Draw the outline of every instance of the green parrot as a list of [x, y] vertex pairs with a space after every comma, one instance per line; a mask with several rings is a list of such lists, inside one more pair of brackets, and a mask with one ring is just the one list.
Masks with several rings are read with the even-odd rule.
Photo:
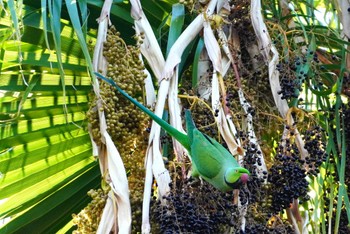
[[198, 177], [198, 175], [221, 191], [226, 192], [234, 189], [238, 189], [241, 185], [247, 183], [250, 173], [248, 170], [240, 166], [234, 157], [219, 143], [214, 139], [202, 133], [196, 128], [192, 118], [190, 110], [185, 110], [185, 116], [187, 132], [187, 135], [182, 133], [160, 118], [140, 103], [131, 97], [124, 91], [111, 79], [105, 77], [98, 73], [94, 73], [100, 78], [115, 87], [120, 93], [148, 115], [166, 131], [170, 135], [176, 139], [188, 152], [192, 161], [192, 176]]

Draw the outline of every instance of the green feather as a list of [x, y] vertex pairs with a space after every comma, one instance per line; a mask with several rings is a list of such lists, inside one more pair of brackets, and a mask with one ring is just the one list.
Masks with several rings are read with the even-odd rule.
[[192, 116], [190, 110], [186, 109], [188, 110], [185, 110], [185, 117], [187, 133], [190, 143], [191, 145], [192, 143], [193, 137], [193, 133], [194, 129], [196, 129]]
[[190, 145], [189, 141], [188, 136], [182, 133], [160, 118], [133, 98], [131, 97], [123, 90], [111, 79], [109, 79], [105, 77], [98, 73], [95, 73], [98, 77], [110, 84], [114, 87], [125, 97], [129, 100], [135, 105], [148, 115], [157, 123], [170, 135], [176, 139], [182, 145], [188, 150], [190, 149]]

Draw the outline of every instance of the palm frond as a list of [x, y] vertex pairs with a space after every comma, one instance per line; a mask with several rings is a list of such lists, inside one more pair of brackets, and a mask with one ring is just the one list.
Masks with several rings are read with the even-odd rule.
[[[87, 191], [98, 186], [100, 182], [100, 174], [98, 164], [92, 156], [90, 139], [88, 134], [85, 113], [88, 109], [88, 95], [91, 91], [91, 82], [86, 69], [87, 63], [71, 24], [67, 21], [61, 19], [59, 11], [50, 13], [56, 16], [55, 23], [44, 28], [41, 20], [41, 9], [26, 5], [20, 10], [14, 5], [8, 4], [9, 12], [23, 10], [23, 26], [20, 31], [20, 39], [12, 33], [18, 31], [9, 15], [3, 14], [1, 18], [1, 42], [0, 105], [0, 134], [1, 138], [0, 149], [0, 186], [1, 192], [0, 219], [10, 218], [10, 222], [2, 228], [8, 232], [29, 232], [33, 229], [42, 233], [54, 233], [71, 221], [71, 215], [80, 211], [88, 202]], [[89, 52], [87, 46], [85, 50]]]

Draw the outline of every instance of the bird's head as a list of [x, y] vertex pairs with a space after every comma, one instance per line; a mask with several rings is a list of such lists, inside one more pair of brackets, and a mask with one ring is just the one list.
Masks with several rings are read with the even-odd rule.
[[227, 169], [224, 177], [225, 181], [226, 184], [234, 189], [238, 189], [241, 185], [247, 183], [250, 173], [247, 169], [240, 167], [236, 168], [231, 168]]

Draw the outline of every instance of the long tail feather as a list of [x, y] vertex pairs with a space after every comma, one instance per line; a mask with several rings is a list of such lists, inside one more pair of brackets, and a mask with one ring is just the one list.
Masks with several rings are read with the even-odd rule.
[[182, 133], [160, 118], [151, 111], [136, 100], [130, 96], [123, 90], [111, 79], [107, 78], [96, 72], [95, 71], [95, 75], [99, 78], [103, 80], [108, 83], [114, 87], [125, 97], [129, 100], [140, 109], [148, 115], [157, 123], [170, 135], [173, 137], [188, 150], [190, 150], [190, 144], [189, 139], [187, 135]]

